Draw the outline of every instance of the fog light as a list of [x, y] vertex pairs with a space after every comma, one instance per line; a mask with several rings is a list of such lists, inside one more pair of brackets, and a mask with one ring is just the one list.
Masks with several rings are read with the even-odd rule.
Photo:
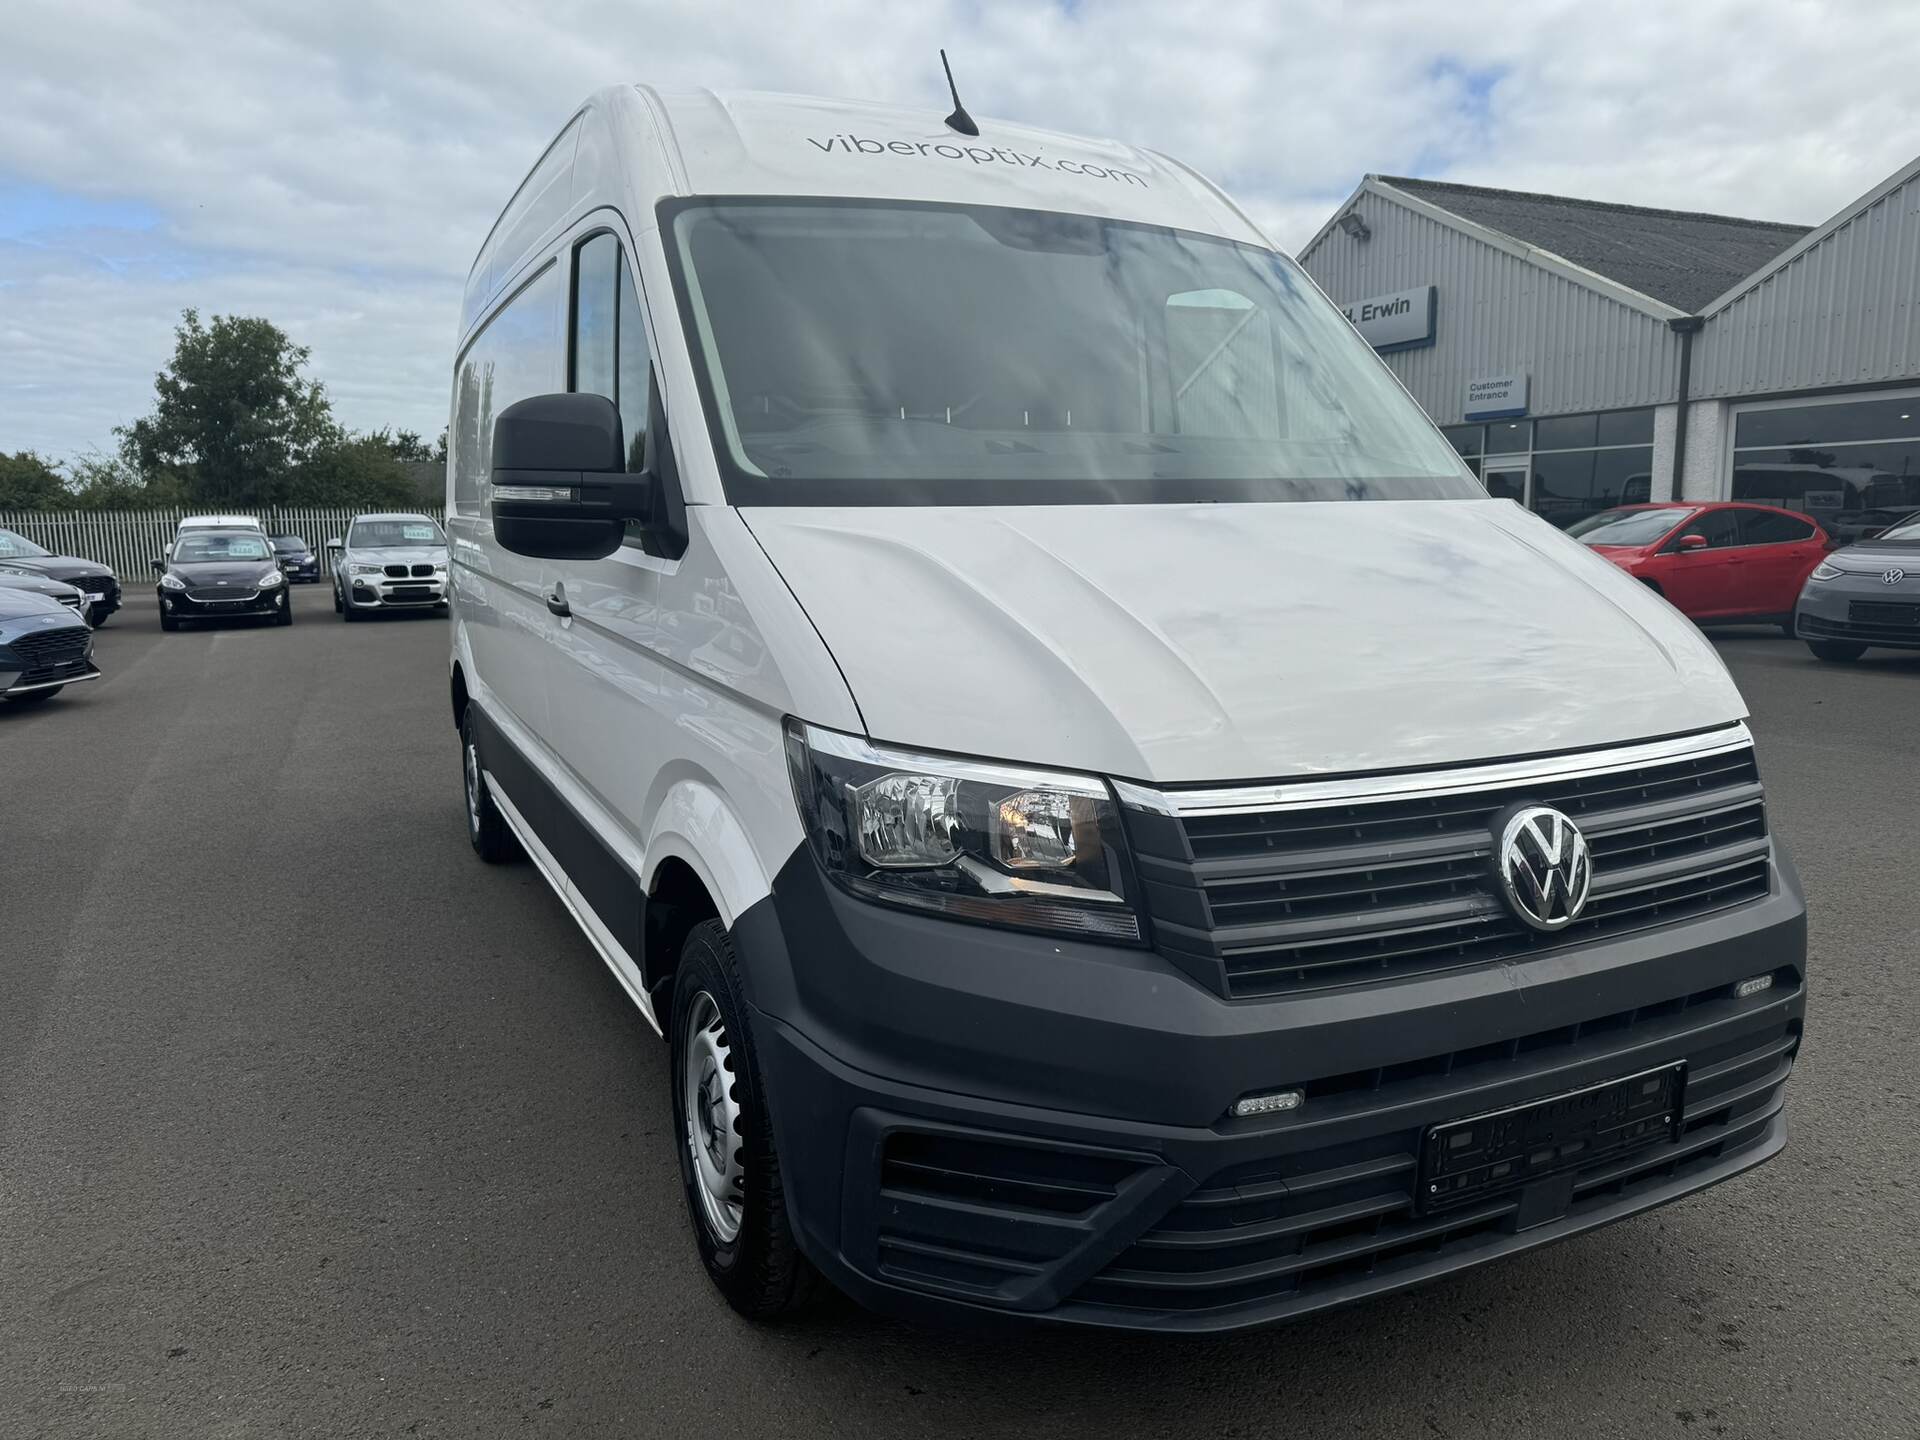
[[1291, 1111], [1299, 1108], [1303, 1102], [1303, 1093], [1296, 1089], [1242, 1097], [1234, 1103], [1231, 1112], [1235, 1119]]
[[1750, 978], [1740, 982], [1734, 987], [1736, 998], [1746, 998], [1772, 988], [1774, 981], [1773, 975], [1769, 974]]

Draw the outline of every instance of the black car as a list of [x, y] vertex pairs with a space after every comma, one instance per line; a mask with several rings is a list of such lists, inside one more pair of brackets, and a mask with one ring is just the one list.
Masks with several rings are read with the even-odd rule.
[[0, 569], [0, 589], [35, 593], [52, 599], [85, 620], [90, 607], [86, 594], [73, 585], [31, 574], [16, 573]]
[[0, 588], [0, 698], [12, 704], [32, 704], [50, 699], [67, 685], [97, 679], [101, 674], [92, 662], [92, 630], [84, 619], [54, 599], [26, 589]]
[[282, 572], [290, 583], [317, 583], [320, 577], [317, 557], [306, 540], [296, 535], [274, 535], [269, 538]]
[[156, 587], [162, 630], [175, 631], [186, 621], [238, 617], [269, 618], [281, 626], [293, 623], [286, 579], [264, 534], [254, 529], [193, 529], [180, 534], [167, 559], [152, 562], [160, 577]]
[[93, 561], [70, 556], [55, 555], [14, 532], [0, 528], [0, 571], [39, 576], [73, 585], [87, 594], [89, 622], [97, 628], [122, 604], [121, 584], [108, 567]]

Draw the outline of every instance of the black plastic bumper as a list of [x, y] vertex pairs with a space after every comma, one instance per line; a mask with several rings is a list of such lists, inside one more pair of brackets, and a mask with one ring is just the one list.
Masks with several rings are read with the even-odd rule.
[[[771, 898], [738, 918], [734, 931], [752, 993], [791, 1209], [805, 1252], [841, 1287], [873, 1307], [929, 1317], [1030, 1318], [1131, 1328], [1214, 1331], [1267, 1322], [1401, 1287], [1654, 1207], [1763, 1161], [1783, 1145], [1782, 1089], [1797, 1050], [1804, 1007], [1805, 923], [1797, 881], [1781, 859], [1769, 899], [1682, 924], [1548, 953], [1528, 962], [1266, 1002], [1224, 1002], [1151, 954], [997, 931], [877, 908], [833, 889], [803, 849], [782, 871]], [[1688, 1072], [1673, 1139], [1431, 1215], [1419, 1205], [1420, 1146], [1427, 1126], [1541, 1099], [1682, 1061]], [[1228, 1118], [1237, 1096], [1284, 1087], [1306, 1092], [1299, 1110], [1250, 1121]], [[1772, 975], [1772, 989], [1737, 999], [1733, 985]]]

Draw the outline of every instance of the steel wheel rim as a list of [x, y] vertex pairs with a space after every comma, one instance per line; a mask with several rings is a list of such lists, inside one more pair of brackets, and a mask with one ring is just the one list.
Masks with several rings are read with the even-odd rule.
[[730, 1065], [731, 1049], [716, 1001], [703, 990], [691, 1001], [681, 1082], [681, 1097], [685, 1128], [684, 1139], [703, 1216], [715, 1239], [729, 1245], [740, 1233], [744, 1210], [744, 1173], [739, 1105], [734, 1096], [734, 1073]]
[[467, 816], [471, 832], [478, 835], [480, 828], [480, 780], [477, 747], [470, 741], [465, 747], [464, 764]]

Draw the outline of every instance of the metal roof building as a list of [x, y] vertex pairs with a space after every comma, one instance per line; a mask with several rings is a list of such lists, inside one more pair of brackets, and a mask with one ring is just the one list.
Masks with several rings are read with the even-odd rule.
[[1512, 497], [1562, 525], [1614, 504], [1651, 499], [1755, 499], [1803, 510], [1846, 539], [1886, 512], [1920, 508], [1920, 158], [1817, 227], [1624, 205], [1401, 177], [1369, 175], [1300, 253], [1302, 264], [1370, 340], [1494, 493]]

